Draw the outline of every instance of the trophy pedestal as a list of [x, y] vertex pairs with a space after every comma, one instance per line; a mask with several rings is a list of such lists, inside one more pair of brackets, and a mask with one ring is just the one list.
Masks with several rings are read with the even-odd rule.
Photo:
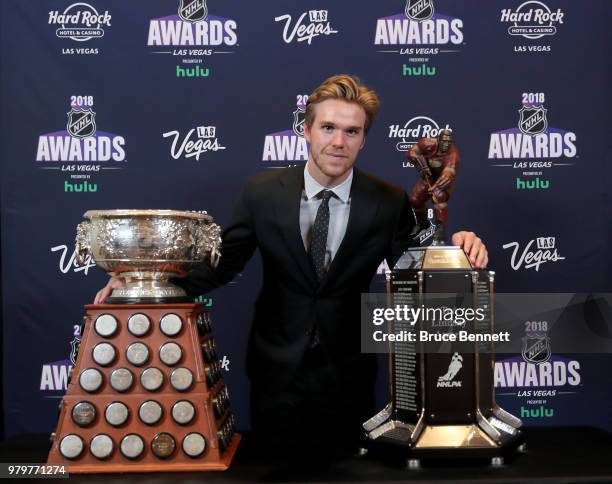
[[390, 427], [380, 437], [374, 438], [378, 443], [402, 447], [406, 450], [405, 455], [412, 462], [422, 459], [462, 459], [466, 458], [489, 459], [500, 458], [512, 453], [525, 442], [521, 433], [514, 435], [500, 435], [497, 442], [477, 424], [453, 425], [428, 425], [423, 427], [420, 434], [412, 441], [413, 430], [402, 429], [401, 422], [395, 422], [396, 427]]
[[235, 424], [211, 333], [210, 316], [201, 303], [182, 304], [107, 304], [86, 306], [85, 326], [76, 364], [69, 379], [67, 392], [60, 405], [60, 416], [47, 464], [68, 466], [71, 473], [165, 472], [224, 470], [229, 468], [241, 437], [235, 433]]
[[[491, 458], [494, 464], [523, 443], [520, 420], [499, 407], [495, 400], [494, 377], [494, 355], [491, 343], [475, 343], [467, 352], [465, 345], [459, 347], [449, 341], [447, 353], [427, 353], [422, 342], [395, 342], [389, 357], [389, 375], [391, 399], [387, 407], [362, 425], [371, 440], [405, 449], [409, 468], [416, 468], [420, 458]], [[480, 332], [493, 332], [493, 312], [494, 273], [472, 269], [463, 251], [457, 247], [436, 246], [422, 249], [411, 249], [402, 256], [393, 270], [387, 272], [387, 292], [389, 306], [404, 305], [421, 308], [427, 293], [441, 293], [469, 295], [470, 307], [481, 310], [486, 317], [473, 328]], [[390, 330], [411, 331], [411, 323], [404, 321], [394, 321]]]

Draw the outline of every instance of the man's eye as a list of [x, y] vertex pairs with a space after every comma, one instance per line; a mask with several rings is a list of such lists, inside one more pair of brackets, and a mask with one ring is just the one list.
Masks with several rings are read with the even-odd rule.
[[347, 131], [348, 134], [352, 136], [356, 135], [358, 133], [357, 130], [353, 129], [351, 129]]
[[323, 128], [324, 130], [329, 131], [333, 130], [333, 127], [330, 125], [324, 125]]

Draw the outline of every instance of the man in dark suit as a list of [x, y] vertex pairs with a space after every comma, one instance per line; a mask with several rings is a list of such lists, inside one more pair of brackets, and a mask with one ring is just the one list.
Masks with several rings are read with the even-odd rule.
[[[241, 271], [256, 249], [260, 249], [263, 262], [263, 288], [257, 300], [247, 357], [247, 371], [251, 379], [251, 412], [253, 429], [270, 443], [285, 447], [291, 443], [347, 449], [359, 441], [361, 423], [374, 413], [375, 356], [360, 353], [360, 294], [368, 291], [371, 280], [384, 258], [392, 265], [412, 243], [410, 235], [416, 221], [404, 190], [356, 169], [353, 165], [379, 106], [377, 95], [351, 76], [340, 75], [327, 79], [308, 99], [304, 135], [311, 146], [307, 166], [259, 173], [246, 183], [231, 220], [223, 234], [222, 257], [216, 270], [207, 266], [185, 279], [175, 281], [191, 295], [198, 295], [228, 282]], [[476, 267], [487, 266], [487, 251], [481, 241], [472, 232], [459, 232], [453, 236], [453, 243], [463, 246]], [[115, 278], [95, 297], [99, 303], [121, 282]]]

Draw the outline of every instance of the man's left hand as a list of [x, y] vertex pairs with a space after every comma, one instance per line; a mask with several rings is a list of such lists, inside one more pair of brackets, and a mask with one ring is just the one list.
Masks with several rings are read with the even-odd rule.
[[479, 269], [485, 269], [488, 263], [488, 252], [482, 240], [473, 232], [461, 231], [452, 235], [452, 244], [461, 247], [467, 255], [474, 268]]

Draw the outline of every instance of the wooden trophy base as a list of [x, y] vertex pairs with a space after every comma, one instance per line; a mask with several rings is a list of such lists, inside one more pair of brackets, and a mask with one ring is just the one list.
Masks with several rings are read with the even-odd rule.
[[136, 462], [127, 464], [115, 464], [111, 463], [105, 464], [81, 464], [67, 463], [69, 473], [129, 473], [172, 472], [195, 472], [218, 471], [224, 471], [228, 469], [233, 459], [241, 439], [240, 434], [235, 434], [229, 447], [217, 462], [200, 462], [194, 461], [190, 462], [176, 463], [161, 466], [157, 463], [142, 463]]
[[210, 315], [201, 303], [171, 304], [107, 304], [86, 306], [85, 326], [77, 360], [69, 381], [67, 392], [61, 403], [59, 420], [47, 464], [64, 465], [73, 473], [176, 472], [227, 470], [235, 454], [240, 438], [235, 432], [235, 424], [211, 332]]

